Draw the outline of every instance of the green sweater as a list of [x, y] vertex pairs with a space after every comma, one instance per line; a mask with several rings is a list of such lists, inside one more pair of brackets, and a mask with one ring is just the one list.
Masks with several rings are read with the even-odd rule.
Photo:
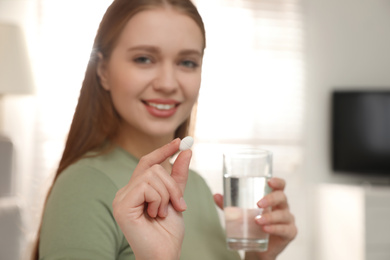
[[[62, 172], [54, 185], [46, 206], [43, 218], [40, 241], [40, 259], [48, 260], [61, 259], [81, 259], [106, 260], [110, 259], [125, 260], [135, 259], [132, 250], [116, 222], [112, 212], [112, 202], [117, 191], [127, 184], [137, 164], [138, 160], [122, 149], [118, 147], [108, 154], [96, 157], [83, 159], [72, 165]], [[186, 260], [220, 260], [240, 259], [239, 254], [226, 249], [225, 238], [211, 193], [206, 183], [197, 173], [190, 171], [184, 197], [188, 207], [183, 214], [185, 223], [185, 235], [182, 247], [181, 259]]]

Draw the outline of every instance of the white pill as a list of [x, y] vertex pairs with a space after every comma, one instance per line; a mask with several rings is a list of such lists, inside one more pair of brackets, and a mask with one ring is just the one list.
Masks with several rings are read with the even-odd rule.
[[188, 136], [186, 137], [181, 140], [180, 147], [179, 146], [180, 151], [184, 151], [190, 149], [192, 146], [194, 142], [194, 139], [190, 136]]

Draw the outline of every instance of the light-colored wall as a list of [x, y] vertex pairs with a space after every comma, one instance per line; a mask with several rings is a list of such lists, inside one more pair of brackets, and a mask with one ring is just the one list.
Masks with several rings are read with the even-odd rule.
[[306, 177], [315, 182], [358, 183], [365, 180], [354, 178], [335, 176], [331, 169], [330, 138], [330, 95], [333, 89], [370, 88], [390, 89], [390, 1], [386, 0], [305, 0], [306, 22], [306, 55], [307, 77], [305, 139], [306, 150], [305, 157], [305, 169]]
[[[346, 259], [344, 255], [356, 256], [352, 259], [365, 259], [363, 245], [349, 241], [341, 244], [331, 243], [326, 244], [327, 253], [321, 249], [326, 248], [320, 242], [332, 239], [332, 235], [348, 235], [348, 230], [341, 227], [336, 234], [327, 235], [326, 226], [337, 226], [340, 219], [347, 219], [352, 216], [362, 216], [362, 212], [354, 212], [353, 201], [344, 204], [343, 212], [349, 212], [348, 216], [341, 215], [342, 210], [334, 213], [330, 219], [319, 216], [317, 210], [323, 206], [317, 194], [324, 183], [330, 183], [343, 184], [352, 187], [358, 187], [363, 183], [370, 181], [389, 183], [389, 178], [385, 179], [359, 178], [346, 175], [335, 175], [331, 167], [331, 106], [331, 92], [336, 89], [385, 89], [390, 90], [390, 0], [304, 0], [304, 5], [306, 17], [306, 33], [305, 37], [306, 53], [306, 92], [305, 127], [304, 142], [305, 146], [304, 165], [304, 174], [308, 184], [306, 203], [308, 208], [307, 221], [307, 247], [309, 259], [324, 260]], [[356, 241], [366, 242], [364, 237], [358, 237]], [[364, 220], [359, 229], [364, 230]], [[299, 218], [301, 213], [299, 211], [296, 218]]]

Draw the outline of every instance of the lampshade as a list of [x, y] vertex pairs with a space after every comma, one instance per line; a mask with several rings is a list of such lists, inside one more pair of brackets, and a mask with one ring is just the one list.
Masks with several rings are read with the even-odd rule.
[[7, 94], [32, 94], [34, 91], [33, 80], [30, 61], [28, 55], [26, 42], [22, 31], [19, 26], [12, 24], [0, 23], [0, 95]]

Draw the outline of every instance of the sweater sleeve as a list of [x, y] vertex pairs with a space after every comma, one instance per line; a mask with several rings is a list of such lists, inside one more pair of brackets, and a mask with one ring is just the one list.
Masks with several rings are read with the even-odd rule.
[[123, 236], [112, 214], [112, 202], [118, 189], [107, 176], [95, 169], [86, 165], [72, 165], [62, 172], [55, 183], [48, 199], [44, 213], [40, 238], [40, 259], [46, 260], [63, 259], [92, 259], [96, 260], [103, 259], [114, 259], [120, 250], [123, 242]]

